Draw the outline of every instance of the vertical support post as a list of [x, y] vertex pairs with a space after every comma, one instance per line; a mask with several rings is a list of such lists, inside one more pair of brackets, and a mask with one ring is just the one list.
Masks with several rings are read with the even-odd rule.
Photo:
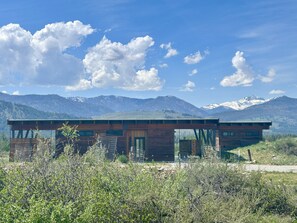
[[252, 161], [252, 157], [250, 149], [248, 149], [248, 153], [249, 161]]
[[195, 147], [198, 148], [198, 153], [196, 150], [196, 154], [197, 153], [199, 157], [202, 157], [203, 151], [202, 152], [202, 148], [201, 144], [202, 146], [201, 139], [200, 137], [199, 139], [200, 132], [200, 128], [199, 131], [199, 136], [197, 133], [196, 129], [194, 129], [195, 136], [196, 140], [196, 144]]
[[212, 140], [212, 145], [215, 149], [216, 145], [216, 129], [212, 129], [212, 137], [211, 142]]
[[14, 161], [15, 148], [12, 142], [14, 140], [15, 136], [15, 130], [12, 130], [11, 128], [10, 141], [10, 148], [9, 157], [9, 161], [12, 162]]
[[199, 139], [196, 129], [192, 129], [194, 130], [195, 137], [198, 143]]
[[206, 132], [207, 136], [206, 134], [207, 141], [207, 145], [213, 146], [212, 145], [211, 139], [212, 137], [212, 133], [210, 129], [207, 129]]
[[203, 129], [201, 129], [201, 133], [203, 140], [205, 144], [208, 144], [207, 141], [205, 133]]
[[214, 130], [215, 132], [215, 142], [216, 152], [217, 150], [220, 155], [221, 157], [221, 154], [220, 141], [219, 130]]
[[31, 130], [26, 130], [25, 138], [28, 138], [29, 132]]

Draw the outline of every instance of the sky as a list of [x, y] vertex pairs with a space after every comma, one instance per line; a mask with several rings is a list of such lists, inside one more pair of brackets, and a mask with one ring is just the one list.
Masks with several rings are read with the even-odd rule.
[[255, 96], [269, 98], [285, 95], [297, 98], [297, 0], [227, 0], [223, 1], [215, 0], [152, 0], [148, 1], [126, 0], [54, 0], [48, 1], [26, 0], [0, 1], [0, 92], [17, 95], [34, 94], [57, 94], [67, 97], [75, 96], [94, 97], [101, 95], [113, 95], [140, 98], [149, 98], [168, 95], [178, 97], [198, 106], [234, 100], [247, 96]]

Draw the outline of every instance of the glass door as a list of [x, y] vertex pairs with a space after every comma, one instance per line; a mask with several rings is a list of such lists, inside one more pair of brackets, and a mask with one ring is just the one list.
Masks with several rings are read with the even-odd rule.
[[134, 153], [134, 157], [135, 161], [142, 161], [144, 160], [145, 152], [145, 137], [135, 137], [134, 140], [134, 149], [135, 147]]

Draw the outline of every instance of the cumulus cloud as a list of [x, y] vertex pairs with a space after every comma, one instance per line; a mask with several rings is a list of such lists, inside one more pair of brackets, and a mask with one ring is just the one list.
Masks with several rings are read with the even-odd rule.
[[64, 86], [68, 84], [74, 84], [84, 76], [84, 68], [81, 60], [65, 52], [68, 48], [80, 46], [82, 39], [94, 31], [90, 25], [85, 25], [79, 21], [75, 21], [65, 23], [64, 22], [49, 24], [42, 29], [32, 34], [28, 31], [24, 29], [18, 24], [9, 24], [0, 28], [0, 54], [5, 55], [5, 59], [0, 61], [0, 85], [9, 84], [15, 85], [24, 84], [53, 85], [59, 85]]
[[79, 91], [86, 90], [92, 88], [92, 84], [90, 80], [82, 79], [76, 84], [71, 86], [66, 86], [65, 90], [66, 89], [68, 91]]
[[159, 77], [158, 76], [158, 70], [154, 68], [149, 69], [151, 70], [139, 70], [136, 72], [136, 76], [133, 79], [132, 84], [122, 87], [127, 90], [153, 90], [157, 91], [161, 89], [163, 84]]
[[189, 76], [193, 76], [198, 73], [198, 70], [197, 69], [193, 69], [189, 75]]
[[169, 58], [178, 54], [178, 51], [177, 50], [172, 48], [171, 43], [172, 42], [170, 42], [166, 44], [162, 44], [161, 43], [160, 48], [168, 50], [167, 51], [167, 52], [165, 56], [163, 57], [165, 58]]
[[272, 90], [268, 93], [274, 95], [284, 94], [286, 92], [282, 90]]
[[254, 74], [252, 68], [248, 65], [244, 56], [243, 52], [237, 51], [232, 59], [232, 64], [236, 71], [233, 75], [227, 76], [226, 75], [220, 83], [223, 87], [243, 86], [251, 86], [254, 80]]
[[182, 86], [181, 91], [189, 91], [190, 92], [194, 91], [194, 90], [196, 86], [194, 82], [190, 81], [189, 81], [184, 85]]
[[201, 54], [200, 51], [197, 51], [196, 53], [188, 55], [189, 56], [184, 57], [184, 63], [189, 64], [196, 64], [198, 63], [205, 58], [206, 55], [210, 53], [207, 51], [204, 52], [204, 55]]
[[259, 77], [262, 82], [267, 83], [272, 82], [274, 79], [276, 75], [276, 73], [274, 69], [270, 69], [268, 72], [268, 74], [264, 76], [261, 76]]
[[[155, 68], [145, 69], [145, 57], [149, 48], [154, 45], [153, 39], [149, 36], [144, 36], [133, 39], [125, 45], [119, 42], [113, 42], [105, 37], [94, 47], [90, 48], [83, 61], [85, 68], [89, 75], [86, 79], [90, 82], [84, 81], [81, 82], [82, 88], [89, 87], [95, 87], [99, 88], [106, 87], [112, 87], [130, 90], [160, 90], [162, 87], [164, 82], [159, 78], [157, 69]], [[79, 86], [75, 86], [75, 89], [79, 89]], [[71, 91], [71, 86], [67, 88]]]

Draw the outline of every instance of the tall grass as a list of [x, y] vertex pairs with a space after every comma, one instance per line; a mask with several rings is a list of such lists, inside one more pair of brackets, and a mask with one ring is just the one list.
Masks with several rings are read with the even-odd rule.
[[257, 144], [228, 151], [223, 154], [224, 159], [230, 162], [239, 162], [244, 161], [244, 162], [248, 160], [248, 154], [247, 150], [251, 150], [252, 158], [256, 163], [261, 164], [284, 165], [297, 165], [297, 136], [282, 136], [284, 137], [279, 137], [263, 141]]
[[[294, 191], [281, 185], [263, 181], [260, 173], [247, 174], [238, 169], [231, 169], [226, 165], [215, 161], [209, 162], [197, 162], [189, 163], [188, 167], [181, 169], [158, 169], [151, 165], [141, 165], [133, 163], [124, 164], [105, 160], [101, 147], [93, 146], [84, 156], [75, 155], [70, 144], [58, 159], [52, 159], [49, 150], [39, 150], [32, 163], [25, 163], [8, 168], [3, 165], [0, 169], [0, 222], [292, 222], [296, 217], [297, 208]], [[44, 144], [38, 148], [45, 148]]]

